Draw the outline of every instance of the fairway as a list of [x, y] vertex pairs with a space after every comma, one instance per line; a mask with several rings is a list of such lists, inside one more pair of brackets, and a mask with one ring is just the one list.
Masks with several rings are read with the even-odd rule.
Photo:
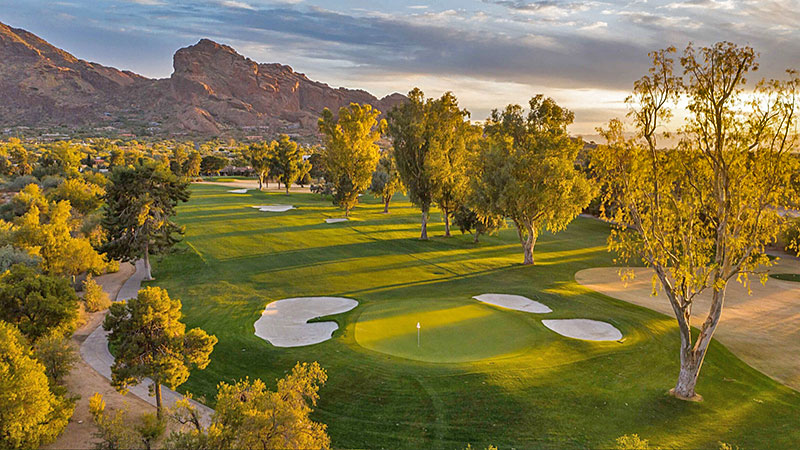
[[[449, 363], [473, 361], [496, 357], [508, 357], [532, 348], [538, 340], [546, 340], [551, 337], [535, 331], [536, 325], [517, 316], [519, 314], [482, 305], [471, 299], [459, 300], [442, 300], [425, 302], [409, 300], [378, 304], [363, 308], [355, 327], [355, 339], [358, 344], [369, 349], [408, 359], [437, 363]], [[418, 344], [416, 323], [421, 324], [419, 344]]]
[[[347, 223], [325, 224], [324, 219], [344, 215], [321, 196], [305, 193], [228, 193], [229, 186], [193, 185], [191, 201], [180, 206], [177, 221], [186, 227], [186, 235], [174, 252], [154, 262], [154, 283], [182, 301], [187, 328], [200, 327], [219, 338], [207, 369], [194, 372], [181, 389], [213, 406], [218, 382], [262, 378], [270, 388], [299, 361], [318, 361], [329, 375], [312, 418], [326, 424], [335, 448], [415, 448], [460, 449], [466, 446], [562, 449], [609, 448], [620, 435], [636, 433], [663, 448], [716, 448], [719, 440], [747, 449], [794, 449], [800, 440], [800, 395], [750, 367], [717, 342], [712, 343], [698, 385], [703, 403], [687, 403], [666, 395], [677, 377], [679, 338], [674, 318], [597, 293], [576, 283], [576, 271], [612, 265], [612, 256], [606, 252], [607, 226], [599, 221], [579, 218], [560, 234], [542, 234], [535, 248], [536, 266], [524, 266], [516, 230], [509, 228], [474, 245], [472, 236], [457, 233], [445, 239], [438, 212], [432, 212], [429, 242], [418, 241], [420, 211], [398, 195], [390, 206], [390, 214], [382, 214], [383, 205], [366, 194]], [[254, 334], [254, 325], [269, 303], [282, 299], [317, 296], [345, 297], [359, 302], [353, 310], [309, 321], [335, 321], [338, 327], [330, 340], [302, 347], [278, 348]], [[606, 322], [622, 332], [623, 341], [592, 342], [564, 337], [544, 327], [543, 320], [584, 319]], [[520, 295], [547, 305], [553, 311], [542, 315], [500, 308], [477, 301], [471, 297], [492, 292]], [[291, 204], [296, 208], [280, 213], [259, 212], [252, 205]], [[416, 322], [421, 322], [421, 347], [416, 347]]]

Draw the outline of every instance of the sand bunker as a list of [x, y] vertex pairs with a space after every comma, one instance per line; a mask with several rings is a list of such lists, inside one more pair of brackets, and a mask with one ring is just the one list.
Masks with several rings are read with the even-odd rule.
[[543, 314], [553, 312], [548, 306], [519, 295], [499, 294], [488, 293], [472, 297], [482, 302], [504, 308], [539, 314]]
[[242, 189], [236, 189], [228, 190], [229, 193], [242, 194], [246, 194], [248, 191], [248, 189], [244, 189], [244, 188]]
[[576, 339], [595, 341], [618, 341], [623, 337], [621, 332], [615, 327], [608, 323], [600, 321], [585, 319], [560, 319], [556, 320], [542, 320], [542, 323], [551, 330], [563, 336]]
[[251, 207], [260, 210], [258, 211], [267, 212], [285, 212], [289, 210], [294, 209], [294, 205], [285, 205], [278, 204], [274, 205], [269, 205], [253, 206]]
[[329, 219], [325, 219], [325, 222], [330, 224], [331, 223], [336, 223], [345, 222], [349, 220], [348, 218], [327, 218]]
[[278, 300], [267, 305], [261, 317], [254, 323], [255, 335], [269, 342], [276, 347], [296, 347], [320, 343], [330, 339], [333, 333], [338, 327], [337, 323], [332, 321], [324, 322], [307, 323], [310, 319], [346, 312], [356, 307], [358, 302], [351, 299], [339, 297], [303, 297]]

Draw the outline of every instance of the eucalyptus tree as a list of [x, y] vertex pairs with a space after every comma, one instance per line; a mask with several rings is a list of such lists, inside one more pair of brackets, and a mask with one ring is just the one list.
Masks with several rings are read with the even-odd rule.
[[348, 107], [341, 107], [336, 118], [327, 107], [318, 122], [319, 129], [323, 136], [324, 146], [320, 151], [326, 172], [326, 181], [334, 184], [334, 203], [345, 210], [346, 218], [358, 201], [358, 196], [369, 188], [373, 172], [381, 156], [377, 142], [386, 127], [386, 120], [379, 120], [380, 112], [369, 105], [361, 105], [352, 102]]
[[424, 94], [418, 87], [409, 92], [409, 101], [397, 107], [389, 113], [389, 134], [393, 142], [398, 171], [413, 203], [422, 209], [422, 222], [420, 239], [428, 239], [427, 226], [431, 205], [437, 204], [441, 207], [446, 230], [446, 237], [450, 235], [449, 229], [450, 219], [467, 184], [467, 177], [464, 170], [469, 136], [477, 136], [468, 122], [469, 112], [460, 108], [454, 95], [448, 92], [438, 99], [425, 99]]
[[[768, 243], [775, 241], [787, 224], [779, 209], [797, 207], [798, 192], [793, 180], [799, 165], [792, 153], [797, 147], [797, 97], [800, 92], [800, 76], [791, 70], [786, 81], [762, 80], [748, 93], [746, 76], [757, 69], [757, 56], [753, 48], [722, 42], [698, 49], [689, 44], [680, 60], [684, 76], [674, 74], [674, 47], [651, 53], [652, 65], [649, 73], [636, 82], [629, 100], [636, 136], [627, 139], [621, 122], [614, 119], [602, 133], [609, 144], [597, 148], [592, 167], [605, 182], [603, 216], [616, 225], [609, 239], [609, 248], [624, 261], [640, 261], [654, 270], [654, 283], [662, 288], [676, 316], [680, 337], [680, 371], [672, 393], [680, 399], [698, 398], [695, 388], [708, 347], [721, 318], [727, 284], [734, 279], [748, 286], [753, 275], [766, 282], [765, 268], [772, 264], [765, 251]], [[685, 103], [686, 122], [682, 129], [680, 144], [668, 149], [658, 141], [674, 110]], [[712, 301], [698, 333], [690, 330], [694, 300], [706, 293]]]
[[572, 112], [557, 105], [553, 99], [537, 95], [530, 100], [528, 115], [520, 105], [508, 105], [503, 111], [493, 110], [484, 127], [485, 140], [481, 144], [471, 172], [476, 201], [485, 217], [502, 216], [510, 218], [515, 224], [523, 251], [523, 264], [534, 264], [534, 247], [542, 230], [561, 231], [588, 205], [594, 195], [595, 189], [584, 173], [575, 167], [576, 158], [583, 145], [582, 140], [570, 138], [566, 127], [572, 123], [574, 116]]
[[384, 153], [381, 157], [375, 171], [373, 173], [369, 191], [384, 203], [384, 213], [389, 213], [389, 204], [394, 194], [399, 191], [403, 192], [405, 188], [400, 177], [394, 156], [393, 151], [389, 150]]
[[288, 135], [282, 134], [278, 141], [273, 141], [271, 145], [271, 151], [269, 157], [269, 165], [276, 174], [279, 181], [284, 184], [286, 194], [289, 194], [289, 190], [292, 184], [296, 182], [311, 171], [311, 163], [304, 159], [306, 153], [306, 149], [290, 139]]

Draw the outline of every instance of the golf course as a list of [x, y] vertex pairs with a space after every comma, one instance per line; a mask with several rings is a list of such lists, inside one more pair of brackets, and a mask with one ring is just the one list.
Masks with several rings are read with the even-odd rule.
[[[578, 218], [559, 234], [543, 233], [535, 247], [535, 265], [524, 267], [517, 231], [511, 227], [473, 243], [473, 237], [456, 231], [447, 239], [436, 209], [431, 213], [430, 241], [419, 241], [420, 211], [398, 194], [384, 215], [382, 203], [365, 194], [346, 222], [326, 223], [326, 219], [344, 217], [328, 198], [309, 193], [229, 192], [230, 186], [192, 184], [190, 201], [179, 206], [176, 222], [185, 227], [185, 236], [172, 253], [152, 260], [155, 280], [144, 285], [164, 287], [181, 302], [187, 327], [200, 327], [219, 339], [206, 370], [196, 371], [179, 389], [213, 407], [217, 383], [260, 377], [270, 388], [298, 362], [318, 362], [329, 374], [312, 418], [327, 425], [333, 448], [486, 448], [610, 448], [619, 436], [635, 433], [661, 448], [716, 448], [721, 441], [747, 449], [793, 449], [800, 440], [800, 394], [748, 366], [716, 340], [712, 342], [697, 388], [704, 401], [691, 403], [667, 395], [677, 376], [679, 335], [675, 319], [643, 307], [604, 296], [575, 282], [576, 271], [614, 265], [606, 248], [609, 226], [595, 219]], [[335, 321], [338, 327], [329, 341], [297, 347], [277, 347], [255, 334], [254, 326], [269, 303], [283, 299], [326, 296], [356, 300], [359, 304], [346, 312], [310, 320]], [[563, 337], [542, 323], [561, 319], [588, 319], [607, 323], [622, 333], [620, 340], [592, 341]], [[552, 312], [536, 313], [498, 307], [472, 298], [487, 293], [520, 295], [546, 306]], [[264, 205], [291, 205], [295, 208], [279, 212], [252, 208]]]

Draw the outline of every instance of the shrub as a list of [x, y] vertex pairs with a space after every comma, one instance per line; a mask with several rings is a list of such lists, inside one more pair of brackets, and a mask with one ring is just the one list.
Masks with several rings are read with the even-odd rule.
[[45, 372], [49, 379], [55, 384], [61, 384], [64, 378], [70, 371], [77, 359], [74, 349], [70, 344], [68, 339], [64, 338], [62, 334], [57, 332], [52, 332], [36, 341], [34, 348], [34, 355], [45, 368]]
[[38, 184], [38, 179], [31, 175], [24, 175], [17, 177], [3, 187], [10, 191], [20, 191], [26, 186], [30, 184]]
[[55, 175], [45, 175], [41, 180], [40, 185], [43, 189], [47, 189], [54, 188], [60, 185], [64, 180], [61, 176]]
[[84, 282], [83, 291], [84, 289], [84, 299], [87, 311], [94, 312], [104, 310], [110, 307], [111, 303], [109, 296], [93, 278], [89, 273]]
[[39, 257], [32, 255], [21, 249], [19, 249], [9, 244], [6, 245], [0, 248], [0, 274], [10, 269], [14, 264], [22, 264], [26, 266], [34, 268], [38, 266], [41, 260]]
[[648, 441], [646, 439], [642, 439], [636, 434], [629, 435], [625, 435], [621, 436], [616, 439], [616, 445], [614, 448], [617, 450], [658, 450], [655, 448], [651, 448]]

